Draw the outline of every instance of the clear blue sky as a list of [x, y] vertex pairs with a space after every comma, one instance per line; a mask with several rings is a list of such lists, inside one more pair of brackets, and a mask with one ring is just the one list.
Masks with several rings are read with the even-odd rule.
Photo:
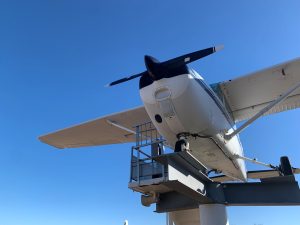
[[[114, 1], [76, 1], [0, 0], [0, 154], [0, 225], [97, 225], [101, 224], [120, 225], [127, 218], [131, 225], [165, 224], [164, 214], [154, 214], [152, 209], [140, 206], [140, 195], [128, 189], [130, 144], [76, 149], [60, 151], [39, 142], [37, 137], [42, 134], [107, 114], [140, 105], [141, 101], [138, 92], [138, 79], [112, 88], [103, 88], [104, 85], [119, 78], [139, 72], [144, 69], [143, 54], [149, 54], [163, 60], [185, 53], [219, 44], [226, 45], [223, 51], [192, 64], [197, 71], [202, 74], [208, 83], [212, 83], [232, 78], [300, 56], [300, 5], [299, 1], [204, 1]], [[240, 135], [247, 155], [276, 165], [281, 155], [289, 155], [294, 166], [300, 166], [300, 148], [299, 137], [300, 109], [262, 118]], [[229, 207], [228, 214], [232, 225], [251, 225], [255, 224], [272, 225], [286, 224], [299, 225], [300, 207]], [[250, 169], [261, 169], [250, 165]]]

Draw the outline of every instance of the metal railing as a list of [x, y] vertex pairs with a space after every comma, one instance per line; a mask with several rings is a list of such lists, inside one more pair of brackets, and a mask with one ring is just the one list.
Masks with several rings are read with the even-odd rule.
[[154, 126], [151, 121], [146, 123], [142, 124], [136, 126], [136, 145], [132, 147], [131, 154], [130, 182], [136, 182], [140, 184], [141, 181], [158, 178], [164, 178], [165, 176], [166, 169], [164, 165], [154, 160], [154, 158], [164, 153], [164, 139], [159, 134]]
[[163, 139], [158, 132], [152, 122], [146, 122], [146, 123], [135, 126], [136, 134], [136, 146], [134, 147], [141, 147], [149, 145], [155, 142], [159, 142], [164, 140]]

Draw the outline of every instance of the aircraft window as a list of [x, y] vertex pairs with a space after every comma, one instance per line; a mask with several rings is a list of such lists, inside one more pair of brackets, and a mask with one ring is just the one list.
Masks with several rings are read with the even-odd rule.
[[210, 86], [212, 89], [216, 94], [223, 104], [228, 112], [231, 112], [231, 110], [227, 102], [219, 85], [219, 83], [213, 83], [215, 84], [211, 84]]
[[210, 86], [212, 89], [217, 95], [222, 102], [223, 102], [223, 99], [224, 97], [218, 83], [213, 83], [215, 84], [211, 84]]
[[194, 77], [200, 79], [202, 78], [197, 72], [190, 68], [189, 69], [189, 73]]
[[[229, 106], [221, 89], [219, 83], [213, 83], [215, 84], [211, 84], [210, 87], [217, 96], [221, 102], [228, 112], [231, 112], [230, 106]], [[189, 73], [196, 78], [201, 78], [201, 77], [197, 72], [192, 69], [189, 69]]]
[[193, 70], [189, 68], [189, 74], [190, 74], [195, 77], [194, 71]]

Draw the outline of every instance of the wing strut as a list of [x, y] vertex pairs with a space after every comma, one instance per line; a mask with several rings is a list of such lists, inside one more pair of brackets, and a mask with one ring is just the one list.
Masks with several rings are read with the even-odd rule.
[[255, 158], [251, 159], [253, 158], [250, 158], [236, 154], [234, 154], [234, 156], [235, 158], [240, 159], [251, 162], [252, 163], [260, 165], [271, 168], [272, 169], [278, 169], [277, 167], [271, 164], [269, 164], [262, 162], [259, 161]]
[[109, 123], [111, 125], [121, 129], [130, 133], [135, 134], [136, 134], [136, 132], [121, 125], [115, 122], [110, 120], [106, 120], [108, 124]]
[[300, 87], [300, 83], [299, 83], [293, 87], [286, 92], [286, 93], [279, 96], [279, 98], [278, 98], [273, 101], [247, 121], [241, 126], [237, 129], [233, 131], [233, 132], [229, 134], [225, 134], [224, 137], [227, 140], [229, 140], [236, 135], [242, 131], [249, 126], [249, 125], [262, 116], [266, 113], [272, 108], [283, 101], [293, 92]]

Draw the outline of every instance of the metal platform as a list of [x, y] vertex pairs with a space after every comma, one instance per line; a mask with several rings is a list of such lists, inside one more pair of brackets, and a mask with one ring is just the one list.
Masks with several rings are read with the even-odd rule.
[[136, 145], [132, 147], [131, 162], [130, 179], [128, 187], [133, 190], [142, 193], [142, 204], [148, 206], [154, 202], [156, 205], [156, 212], [168, 212], [181, 210], [198, 208], [201, 204], [219, 204], [231, 206], [254, 206], [271, 205], [275, 206], [292, 205], [300, 205], [300, 190], [293, 173], [287, 174], [274, 173], [280, 176], [263, 179], [258, 182], [249, 182], [245, 183], [239, 182], [226, 182], [228, 183], [214, 182], [207, 174], [207, 168], [187, 151], [174, 153], [171, 149], [167, 149], [165, 141], [156, 132], [150, 123], [137, 126], [137, 138]]

